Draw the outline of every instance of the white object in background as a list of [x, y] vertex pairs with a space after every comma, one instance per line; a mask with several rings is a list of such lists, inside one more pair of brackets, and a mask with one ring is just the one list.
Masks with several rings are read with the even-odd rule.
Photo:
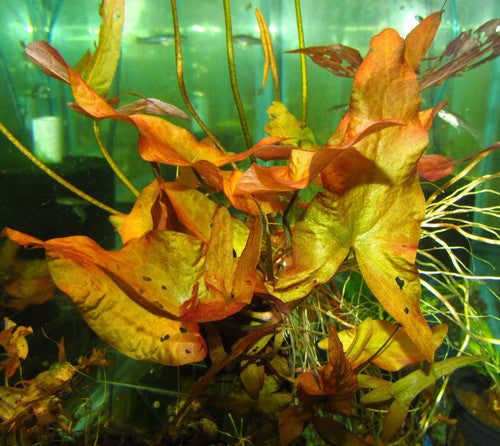
[[63, 131], [62, 119], [60, 117], [50, 116], [44, 116], [42, 117], [34, 118], [32, 121], [32, 135], [33, 149], [35, 156], [44, 162], [48, 162], [57, 163], [62, 161], [64, 152]]

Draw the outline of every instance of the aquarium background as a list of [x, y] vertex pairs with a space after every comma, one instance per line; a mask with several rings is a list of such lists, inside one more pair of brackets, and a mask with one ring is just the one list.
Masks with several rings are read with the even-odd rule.
[[[39, 38], [50, 42], [70, 64], [76, 64], [87, 50], [93, 48], [101, 22], [98, 12], [100, 0], [27, 0], [18, 2], [2, 1], [0, 7], [0, 120], [28, 147], [32, 147], [31, 130], [33, 119], [44, 116], [60, 117], [63, 125], [62, 149], [66, 157], [73, 158], [73, 168], [66, 166], [68, 159], [54, 167], [56, 171], [81, 178], [78, 186], [101, 192], [100, 198], [110, 204], [116, 201], [121, 210], [129, 210], [133, 197], [126, 187], [112, 179], [103, 162], [99, 173], [85, 167], [85, 157], [102, 157], [93, 134], [91, 120], [75, 113], [64, 104], [72, 100], [69, 87], [44, 74], [22, 55], [23, 46]], [[300, 55], [285, 52], [299, 47], [294, 2], [290, 0], [257, 1], [231, 0], [233, 37], [238, 81], [253, 143], [265, 136], [263, 128], [268, 118], [266, 111], [273, 99], [272, 81], [262, 88], [262, 71], [264, 60], [254, 8], [260, 8], [270, 29], [280, 77], [281, 100], [298, 118], [302, 120]], [[229, 151], [238, 152], [246, 148], [230, 86], [226, 53], [223, 4], [215, 0], [182, 0], [178, 4], [185, 82], [189, 98], [202, 119]], [[169, 102], [186, 111], [177, 83], [170, 2], [159, 0], [127, 0], [121, 58], [110, 95], [119, 95], [123, 105], [137, 98], [125, 92], [132, 92]], [[435, 119], [427, 151], [461, 159], [499, 140], [500, 63], [498, 59], [424, 92], [424, 108], [443, 100], [451, 101], [446, 110], [457, 115], [461, 125], [455, 127], [442, 119]], [[442, 1], [420, 0], [401, 0], [380, 2], [315, 0], [300, 2], [306, 46], [340, 43], [357, 48], [362, 55], [366, 54], [371, 36], [384, 27], [395, 27], [403, 36], [421, 19], [441, 7]], [[45, 204], [39, 213], [66, 216], [67, 231], [43, 236], [69, 235], [75, 228], [79, 234], [85, 225], [78, 217], [78, 202], [63, 205], [54, 201], [70, 202], [69, 193], [54, 184], [54, 195], [39, 197], [22, 179], [30, 175], [35, 182], [44, 181], [52, 184], [23, 157], [1, 136], [0, 160], [2, 180], [12, 170], [22, 173], [10, 179], [8, 188], [2, 187], [4, 197], [0, 203], [5, 209], [0, 223], [37, 234], [27, 222], [25, 214], [17, 210], [8, 218], [13, 205], [21, 201], [39, 208], [40, 200]], [[307, 120], [319, 143], [325, 143], [345, 112], [353, 79], [336, 77], [307, 60], [308, 107]], [[440, 55], [446, 44], [464, 30], [474, 29], [500, 13], [500, 4], [494, 0], [478, 3], [465, 0], [451, 0], [446, 3], [443, 20], [428, 56]], [[137, 188], [145, 186], [153, 177], [149, 164], [140, 159], [136, 151], [137, 131], [123, 122], [106, 121], [100, 125], [106, 145], [121, 169]], [[174, 119], [175, 123], [191, 129], [199, 139], [204, 136], [196, 122]], [[499, 165], [499, 155], [495, 153], [480, 167], [485, 173]], [[110, 246], [112, 237], [99, 223], [103, 243]], [[498, 263], [494, 253], [478, 253], [479, 257], [487, 257], [492, 264]], [[490, 266], [478, 261], [479, 274], [486, 274]], [[4, 198], [7, 189], [10, 202]]]
[[[54, 170], [91, 195], [124, 212], [130, 211], [134, 197], [115, 177], [104, 161], [93, 135], [92, 122], [65, 106], [72, 100], [69, 86], [47, 76], [23, 56], [23, 47], [34, 40], [48, 40], [73, 67], [88, 49], [93, 49], [101, 22], [98, 12], [100, 0], [0, 0], [0, 120], [28, 148], [33, 147], [31, 134], [33, 119], [46, 116], [60, 117], [62, 124], [63, 161], [49, 164]], [[231, 0], [232, 21], [237, 77], [253, 143], [265, 136], [263, 128], [268, 118], [266, 111], [273, 99], [272, 81], [262, 88], [263, 55], [254, 8], [261, 9], [270, 30], [280, 78], [281, 100], [298, 119], [302, 119], [300, 55], [285, 52], [299, 47], [294, 2], [290, 0]], [[0, 136], [0, 227], [8, 226], [44, 238], [81, 234], [89, 235], [107, 248], [112, 248], [117, 240], [104, 212], [77, 201], [72, 202], [70, 193], [47, 177], [11, 146], [4, 136]], [[229, 151], [240, 152], [246, 148], [229, 81], [222, 2], [215, 0], [177, 0], [187, 94], [202, 119]], [[127, 0], [121, 58], [110, 95], [120, 95], [121, 105], [137, 100], [129, 91], [171, 103], [186, 111], [177, 83], [170, 2], [163, 0]], [[455, 127], [437, 117], [431, 131], [428, 152], [461, 159], [498, 141], [500, 118], [500, 58], [424, 93], [424, 107], [429, 108], [442, 100], [451, 101], [446, 110], [459, 116], [466, 124]], [[304, 0], [301, 5], [306, 46], [340, 43], [356, 48], [365, 56], [372, 35], [385, 27], [394, 27], [404, 36], [422, 18], [440, 9], [443, 1], [419, 0], [362, 1]], [[308, 108], [307, 121], [320, 144], [324, 144], [341, 119], [350, 95], [352, 79], [336, 77], [307, 59]], [[428, 54], [429, 58], [441, 54], [447, 43], [464, 30], [477, 27], [500, 14], [500, 3], [496, 0], [449, 0], [436, 38]], [[137, 130], [121, 122], [109, 121], [100, 124], [105, 143], [120, 168], [139, 190], [154, 178], [150, 165], [137, 155]], [[51, 323], [51, 335], [64, 334], [76, 357], [98, 342], [70, 308], [49, 303], [36, 317], [44, 327]], [[155, 365], [145, 365], [121, 358], [109, 372], [108, 382], [140, 382], [144, 387], [162, 382], [179, 383], [179, 371]], [[155, 402], [178, 396], [184, 389], [175, 388], [162, 395], [155, 393], [120, 393], [120, 388], [109, 385], [107, 390], [97, 386], [94, 391], [100, 401], [106, 392], [113, 393], [115, 419], [124, 418], [138, 398], [151, 424], [157, 419]], [[497, 252], [483, 244], [474, 251], [475, 257], [485, 259], [488, 263], [471, 258], [477, 275], [493, 275], [493, 267], [499, 263]], [[482, 173], [498, 170], [500, 156], [496, 152], [481, 165]], [[205, 136], [196, 123], [173, 118], [174, 123], [190, 129], [200, 139]], [[491, 314], [499, 314], [484, 286], [478, 293]], [[191, 369], [182, 384], [188, 389], [199, 374]], [[476, 215], [469, 218], [481, 219], [485, 216]]]
[[[32, 119], [41, 116], [58, 116], [63, 117], [65, 153], [71, 156], [99, 156], [99, 150], [91, 132], [91, 122], [68, 109], [64, 104], [71, 100], [69, 87], [45, 75], [22, 55], [23, 46], [34, 40], [47, 40], [74, 66], [85, 51], [93, 48], [101, 21], [98, 14], [99, 0], [27, 0], [19, 2], [2, 1], [1, 5], [0, 54], [0, 120], [29, 146]], [[301, 116], [301, 94], [300, 56], [285, 51], [299, 48], [294, 3], [290, 0], [257, 1], [231, 0], [231, 7], [237, 75], [253, 141], [259, 140], [264, 134], [262, 129], [267, 120], [266, 110], [273, 98], [271, 81], [262, 90], [262, 67], [264, 61], [254, 8], [260, 8], [270, 28], [281, 81], [281, 99], [296, 116]], [[178, 3], [186, 86], [190, 100], [207, 125], [231, 151], [243, 151], [244, 144], [230, 86], [227, 65], [222, 1], [183, 0]], [[185, 109], [177, 84], [170, 3], [162, 0], [127, 0], [121, 60], [110, 95], [119, 93], [122, 105], [137, 98], [123, 92], [133, 92], [149, 97], [155, 97]], [[347, 2], [318, 0], [301, 2], [306, 46], [340, 43], [357, 48], [363, 56], [367, 53], [370, 38], [376, 31], [389, 26], [396, 28], [403, 37], [421, 18], [442, 7], [439, 1], [392, 1], [372, 3], [358, 0]], [[476, 135], [463, 128], [457, 128], [437, 119], [430, 150], [454, 157], [463, 157], [498, 140], [498, 80], [499, 64], [496, 60], [425, 93], [425, 106], [432, 106], [437, 100], [451, 100], [447, 110], [462, 117]], [[348, 102], [352, 79], [335, 77], [308, 60], [308, 122], [320, 142], [325, 142], [345, 112], [340, 106]], [[464, 0], [454, 0], [447, 3], [441, 26], [428, 56], [439, 55], [447, 43], [463, 30], [474, 29], [500, 13], [498, 2], [493, 0], [482, 2], [479, 9], [476, 3]], [[114, 123], [107, 135], [111, 150], [129, 178], [139, 187], [149, 181], [147, 163], [138, 163], [135, 147], [136, 131], [123, 123]], [[198, 132], [197, 123], [177, 123]], [[8, 155], [3, 150], [2, 159]]]

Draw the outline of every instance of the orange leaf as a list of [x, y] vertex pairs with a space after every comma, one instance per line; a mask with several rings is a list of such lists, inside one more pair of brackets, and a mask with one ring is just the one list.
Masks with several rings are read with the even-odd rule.
[[231, 292], [233, 274], [235, 265], [233, 259], [233, 239], [231, 217], [226, 207], [219, 207], [215, 213], [213, 220], [211, 233], [205, 260], [205, 272], [204, 276], [207, 287], [212, 291], [214, 295], [218, 295], [224, 298]]
[[254, 220], [246, 245], [239, 259], [233, 259], [232, 234], [232, 224], [228, 209], [221, 207], [217, 211], [214, 217], [213, 226], [205, 260], [204, 283], [199, 285], [193, 292], [193, 296], [182, 305], [180, 310], [182, 319], [204, 322], [222, 319], [238, 311], [244, 306], [250, 303], [256, 284], [256, 267], [260, 256], [261, 232], [262, 234], [261, 224], [258, 218]]
[[17, 255], [20, 246], [7, 238], [4, 242], [0, 250], [0, 284], [9, 295], [13, 297], [13, 300], [8, 300], [3, 304], [20, 309], [30, 304], [43, 303], [52, 297], [55, 289], [55, 285], [50, 276], [46, 261], [42, 259], [30, 260], [20, 260]]
[[322, 172], [322, 180], [325, 190], [317, 195], [295, 226], [292, 241], [292, 264], [282, 270], [275, 286], [275, 295], [286, 301], [297, 299], [309, 293], [316, 283], [323, 283], [330, 279], [352, 248], [364, 279], [375, 296], [392, 316], [403, 325], [407, 334], [428, 361], [432, 361], [434, 355], [432, 333], [420, 310], [420, 280], [415, 262], [420, 235], [420, 226], [425, 214], [425, 201], [416, 172], [416, 165], [428, 142], [426, 129], [420, 120], [419, 110], [421, 103], [415, 71], [404, 61], [405, 42], [393, 29], [386, 29], [372, 39], [370, 51], [355, 74], [350, 110], [330, 139], [329, 144], [340, 144], [352, 138], [363, 121], [377, 122], [390, 120], [405, 124], [382, 129], [371, 133], [351, 147], [343, 150]]
[[372, 133], [387, 127], [404, 124], [396, 120], [390, 120], [371, 121], [366, 119], [359, 122], [349, 135], [345, 135], [341, 144], [331, 145], [312, 151], [289, 146], [285, 147], [276, 146], [270, 147], [263, 147], [255, 152], [255, 157], [267, 160], [272, 159], [289, 158], [289, 166], [261, 166], [255, 163], [245, 172], [241, 175], [233, 191], [235, 195], [251, 194], [282, 191], [292, 191], [306, 188], [310, 182], [314, 180], [333, 159], [341, 153], [341, 149], [346, 149], [352, 146], [364, 137]]
[[26, 359], [28, 352], [28, 344], [25, 337], [33, 332], [31, 327], [18, 326], [9, 319], [5, 317], [4, 320], [5, 329], [0, 334], [0, 343], [4, 348], [7, 354], [8, 358], [0, 363], [0, 370], [3, 369], [6, 378], [13, 376], [20, 364], [20, 359]]
[[[261, 213], [267, 214], [276, 212], [285, 208], [287, 203], [281, 200], [283, 193], [277, 193], [273, 191], [257, 192], [253, 194], [242, 193], [235, 193], [235, 189], [244, 173], [240, 171], [230, 171], [222, 170], [210, 163], [205, 161], [201, 161], [193, 165], [193, 166], [209, 185], [214, 187], [217, 190], [222, 190], [233, 206], [238, 209], [252, 215], [261, 215]], [[257, 205], [256, 200], [260, 203], [260, 207]]]
[[442, 11], [439, 11], [430, 15], [420, 22], [405, 38], [405, 45], [404, 56], [406, 61], [413, 70], [417, 69], [421, 61], [427, 52], [434, 38], [441, 21]]
[[180, 231], [182, 228], [166, 196], [162, 189], [162, 181], [156, 178], [152, 183], [145, 187], [141, 192], [135, 203], [131, 212], [127, 215], [122, 214], [110, 216], [110, 220], [117, 229], [121, 236], [123, 244], [134, 238], [141, 237], [153, 230], [161, 230], [170, 229]]
[[[218, 166], [245, 159], [259, 148], [262, 142], [244, 152], [236, 154], [226, 154], [209, 144], [198, 142], [190, 132], [159, 117], [142, 114], [124, 114], [115, 109], [86, 84], [84, 80], [71, 68], [57, 51], [46, 42], [37, 40], [26, 47], [26, 53], [33, 63], [39, 66], [48, 74], [70, 84], [77, 105], [72, 108], [81, 113], [96, 119], [110, 118], [120, 120], [135, 126], [139, 131], [138, 149], [142, 158], [149, 161], [181, 166], [189, 166], [201, 160], [206, 160]], [[276, 137], [268, 139], [276, 142]]]
[[[202, 360], [206, 354], [206, 345], [198, 330], [198, 323], [177, 321], [171, 314], [179, 315], [179, 305], [190, 296], [194, 281], [201, 272], [200, 258], [201, 242], [187, 235], [165, 231], [153, 231], [141, 238], [132, 239], [120, 250], [113, 252], [104, 250], [87, 237], [78, 236], [55, 239], [45, 242], [10, 229], [5, 229], [3, 233], [20, 244], [31, 245], [45, 248], [50, 271], [56, 285], [70, 296], [87, 323], [100, 337], [122, 353], [139, 360], [146, 360], [168, 365], [178, 365]], [[186, 269], [179, 274], [179, 268]], [[161, 259], [169, 259], [168, 263]]]
[[[167, 195], [170, 203], [175, 213], [177, 218], [188, 231], [204, 242], [208, 243], [211, 233], [211, 227], [216, 210], [218, 206], [203, 193], [195, 189], [183, 185], [176, 182], [166, 182], [161, 185], [163, 190]], [[245, 224], [235, 217], [231, 217], [233, 236], [233, 248], [238, 256], [241, 255], [247, 241], [249, 230]]]
[[[163, 182], [159, 179], [156, 179], [142, 190], [130, 214], [126, 215], [122, 214], [111, 216], [110, 219], [121, 235], [124, 243], [134, 238], [142, 236], [153, 230], [163, 230], [167, 229], [179, 232], [188, 232], [208, 244], [210, 238], [212, 222], [218, 206], [204, 194], [196, 189], [176, 182]], [[249, 230], [245, 224], [233, 216], [231, 220], [233, 228], [233, 248], [239, 256], [247, 241]]]
[[241, 301], [246, 303], [250, 303], [252, 297], [257, 284], [257, 265], [260, 258], [260, 253], [262, 237], [262, 226], [261, 222], [258, 218], [254, 218], [246, 245], [238, 261], [235, 271], [232, 286], [232, 294]]

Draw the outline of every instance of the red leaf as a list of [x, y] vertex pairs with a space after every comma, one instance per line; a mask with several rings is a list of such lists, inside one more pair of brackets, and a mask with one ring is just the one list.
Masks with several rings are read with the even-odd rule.
[[297, 376], [296, 381], [296, 385], [298, 388], [298, 397], [307, 404], [323, 401], [323, 407], [327, 410], [334, 413], [339, 413], [349, 416], [351, 411], [351, 402], [358, 389], [358, 382], [350, 364], [345, 355], [342, 344], [334, 327], [329, 326], [328, 363], [317, 369], [317, 378], [309, 371], [304, 372]]
[[417, 168], [420, 178], [433, 182], [438, 180], [453, 173], [455, 165], [457, 161], [441, 155], [430, 154], [432, 155], [424, 155], [418, 160]]

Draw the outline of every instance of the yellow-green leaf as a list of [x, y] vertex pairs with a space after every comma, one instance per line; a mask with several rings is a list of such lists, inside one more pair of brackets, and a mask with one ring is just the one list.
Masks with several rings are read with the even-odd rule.
[[106, 96], [111, 85], [117, 66], [120, 55], [122, 30], [124, 21], [124, 8], [125, 0], [103, 0], [100, 7], [99, 12], [103, 22], [100, 28], [97, 47], [92, 55], [89, 50], [78, 63], [74, 68], [86, 82], [92, 88], [101, 96]]
[[199, 332], [197, 322], [181, 321], [174, 317], [179, 314], [181, 303], [191, 295], [193, 281], [202, 271], [200, 260], [201, 242], [193, 237], [169, 231], [153, 231], [141, 238], [133, 238], [119, 251], [107, 251], [85, 236], [76, 236], [50, 240], [45, 242], [7, 228], [4, 233], [20, 244], [37, 246], [45, 248], [50, 272], [54, 281], [59, 288], [70, 296], [85, 320], [98, 336], [121, 352], [135, 359], [156, 362], [167, 365], [179, 365], [202, 360], [206, 354], [206, 344]]
[[[425, 214], [425, 201], [416, 172], [416, 165], [428, 142], [427, 129], [420, 120], [419, 112], [421, 103], [416, 74], [404, 59], [405, 50], [415, 61], [423, 49], [405, 49], [405, 41], [392, 29], [386, 29], [372, 39], [370, 51], [356, 72], [349, 111], [329, 141], [330, 145], [339, 144], [355, 135], [366, 120], [373, 122], [391, 120], [404, 124], [381, 129], [366, 136], [354, 146], [340, 152], [322, 172], [323, 191], [318, 194], [295, 226], [292, 238], [292, 263], [281, 271], [273, 290], [276, 296], [286, 301], [298, 299], [309, 293], [316, 284], [329, 281], [352, 249], [364, 279], [385, 310], [401, 324], [412, 341], [427, 360], [432, 363], [434, 355], [432, 333], [420, 310], [420, 279], [415, 261], [420, 235], [420, 226]], [[412, 39], [409, 45], [417, 45]]]
[[421, 391], [433, 384], [441, 377], [451, 373], [455, 370], [466, 365], [479, 361], [488, 359], [484, 356], [463, 356], [459, 357], [452, 357], [415, 371], [393, 383], [389, 383], [386, 385], [378, 386], [369, 393], [362, 395], [361, 400], [361, 404], [374, 404], [383, 402], [395, 398], [384, 420], [383, 433], [385, 441], [389, 441], [397, 432], [399, 428], [405, 419], [411, 402]]
[[[351, 366], [356, 368], [365, 362], [369, 361], [388, 371], [397, 371], [406, 365], [420, 362], [426, 359], [411, 340], [403, 328], [386, 321], [366, 318], [357, 328], [340, 331], [338, 334]], [[440, 323], [432, 328], [434, 352], [440, 346], [447, 332], [448, 326]], [[317, 344], [322, 348], [328, 348], [328, 338]]]
[[285, 105], [277, 101], [273, 101], [272, 106], [268, 108], [267, 112], [270, 118], [268, 122], [264, 127], [264, 131], [268, 133], [269, 135], [286, 139], [286, 145], [298, 146], [306, 150], [312, 150], [316, 144], [314, 136], [310, 128], [303, 123], [299, 122], [288, 110]]

